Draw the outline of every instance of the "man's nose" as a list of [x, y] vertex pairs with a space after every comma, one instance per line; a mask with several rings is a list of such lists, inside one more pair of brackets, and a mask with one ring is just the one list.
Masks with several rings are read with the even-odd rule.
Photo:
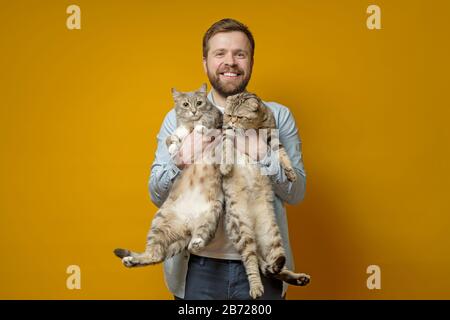
[[236, 64], [235, 59], [232, 53], [228, 53], [225, 57], [225, 59], [224, 63], [227, 65], [231, 66], [235, 66]]

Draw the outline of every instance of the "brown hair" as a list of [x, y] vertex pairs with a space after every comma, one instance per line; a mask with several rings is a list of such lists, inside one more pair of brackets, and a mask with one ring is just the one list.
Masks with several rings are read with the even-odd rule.
[[203, 38], [203, 57], [206, 58], [208, 53], [209, 47], [208, 43], [211, 38], [218, 33], [225, 32], [239, 31], [244, 33], [247, 37], [250, 43], [251, 47], [251, 57], [253, 61], [253, 57], [255, 48], [255, 42], [252, 34], [247, 26], [236, 20], [230, 18], [226, 18], [216, 22], [207, 30]]

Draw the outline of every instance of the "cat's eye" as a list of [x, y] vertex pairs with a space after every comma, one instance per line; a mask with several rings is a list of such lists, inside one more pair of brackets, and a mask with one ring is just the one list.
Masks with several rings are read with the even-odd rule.
[[186, 102], [184, 102], [183, 105], [185, 107], [187, 107], [189, 104]]
[[202, 105], [202, 101], [197, 101], [197, 106], [198, 106]]

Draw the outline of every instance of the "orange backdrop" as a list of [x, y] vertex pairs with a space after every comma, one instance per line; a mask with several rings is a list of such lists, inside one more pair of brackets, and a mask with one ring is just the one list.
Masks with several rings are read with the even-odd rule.
[[[131, 270], [124, 268], [111, 251], [118, 246], [142, 250], [151, 220], [156, 210], [149, 197], [147, 184], [156, 146], [156, 136], [164, 116], [172, 106], [170, 87], [191, 91], [206, 80], [201, 63], [201, 38], [210, 24], [224, 17], [233, 17], [249, 25], [256, 39], [255, 69], [249, 90], [256, 92], [266, 101], [276, 101], [290, 107], [296, 119], [303, 143], [304, 162], [307, 174], [307, 189], [304, 202], [288, 208], [291, 240], [298, 269], [312, 274], [312, 283], [306, 288], [290, 287], [288, 299], [349, 299], [450, 298], [449, 211], [449, 101], [448, 97], [449, 51], [447, 18], [450, 6], [448, 1], [362, 1], [204, 1], [47, 1], [3, 1], [0, 10], [0, 171], [0, 230], [1, 234], [0, 299], [172, 299], [165, 286], [161, 265]], [[81, 267], [81, 290], [66, 289], [66, 268], [73, 264]], [[380, 5], [382, 30], [368, 30], [366, 8], [371, 4]], [[75, 3], [81, 7], [81, 30], [68, 30], [66, 7]], [[373, 263], [381, 268], [381, 290], [368, 290], [366, 268]]]

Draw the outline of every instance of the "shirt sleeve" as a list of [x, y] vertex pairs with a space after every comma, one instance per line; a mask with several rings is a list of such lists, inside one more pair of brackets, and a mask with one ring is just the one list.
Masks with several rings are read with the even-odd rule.
[[303, 163], [302, 154], [302, 145], [294, 117], [287, 107], [282, 109], [277, 120], [277, 125], [279, 136], [279, 140], [285, 149], [290, 159], [298, 179], [294, 182], [290, 182], [287, 178], [279, 162], [278, 153], [269, 151], [264, 159], [260, 160], [260, 165], [270, 177], [275, 194], [282, 200], [287, 203], [292, 205], [301, 202], [304, 198], [306, 183], [306, 175]]
[[176, 165], [169, 153], [165, 142], [167, 137], [175, 131], [176, 127], [176, 116], [173, 108], [166, 116], [163, 122], [157, 137], [157, 150], [155, 155], [155, 159], [151, 167], [151, 172], [148, 185], [151, 199], [152, 201], [158, 208], [162, 206], [168, 195], [174, 181], [181, 171]]

